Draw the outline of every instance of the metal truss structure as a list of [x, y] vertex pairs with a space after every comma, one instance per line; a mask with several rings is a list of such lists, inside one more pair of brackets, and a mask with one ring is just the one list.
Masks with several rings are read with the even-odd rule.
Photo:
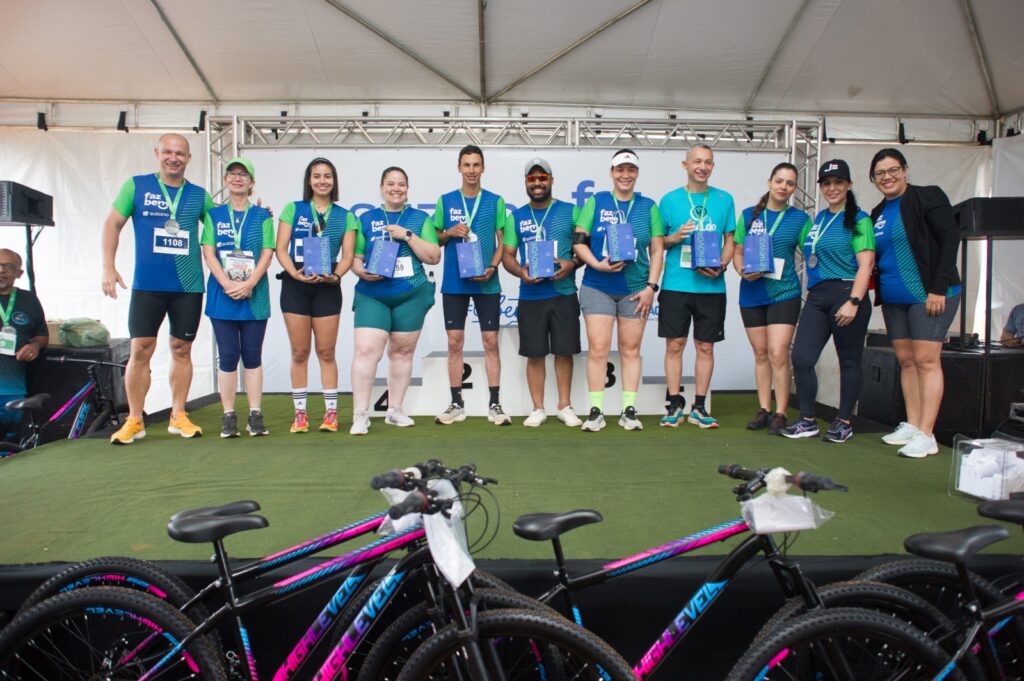
[[211, 117], [208, 126], [208, 187], [219, 187], [224, 162], [248, 149], [323, 149], [456, 147], [472, 144], [486, 148], [617, 148], [686, 149], [696, 144], [706, 144], [716, 150], [785, 153], [800, 172], [800, 185], [792, 200], [797, 206], [810, 212], [816, 209], [816, 173], [822, 140], [822, 119], [802, 120], [707, 120], [579, 118], [369, 117], [234, 117]]

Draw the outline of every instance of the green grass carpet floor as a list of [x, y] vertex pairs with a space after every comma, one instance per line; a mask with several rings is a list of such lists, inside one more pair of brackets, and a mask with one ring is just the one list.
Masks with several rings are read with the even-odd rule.
[[[373, 474], [437, 456], [449, 464], [476, 463], [481, 473], [500, 480], [492, 489], [500, 506], [500, 530], [480, 558], [549, 558], [551, 546], [523, 541], [510, 531], [513, 518], [528, 512], [594, 508], [604, 513], [605, 522], [571, 532], [563, 541], [568, 558], [610, 558], [631, 554], [740, 515], [731, 491], [733, 482], [715, 472], [717, 464], [738, 463], [749, 467], [777, 466], [829, 475], [850, 487], [850, 492], [817, 494], [819, 503], [837, 515], [820, 530], [802, 533], [792, 552], [801, 555], [870, 555], [902, 552], [902, 538], [914, 532], [952, 529], [982, 522], [971, 500], [947, 495], [951, 453], [947, 448], [925, 460], [901, 459], [873, 433], [862, 433], [846, 444], [834, 445], [815, 440], [792, 441], [744, 429], [757, 404], [749, 395], [717, 395], [713, 408], [723, 427], [705, 432], [689, 424], [676, 429], [658, 428], [656, 417], [643, 417], [644, 432], [625, 432], [612, 423], [602, 433], [590, 434], [567, 428], [552, 417], [541, 428], [496, 427], [479, 417], [444, 428], [421, 416], [413, 429], [387, 427], [376, 417], [367, 437], [351, 437], [347, 432], [289, 435], [291, 408], [289, 396], [267, 396], [264, 407], [270, 437], [221, 440], [219, 405], [199, 409], [192, 415], [207, 436], [188, 441], [166, 433], [166, 423], [149, 424], [147, 438], [127, 447], [113, 447], [104, 440], [62, 441], [0, 462], [0, 564], [71, 561], [115, 553], [154, 559], [209, 559], [209, 546], [176, 543], [165, 535], [166, 519], [177, 510], [247, 498], [258, 500], [271, 527], [230, 537], [225, 541], [232, 556], [256, 558], [382, 510], [384, 499], [367, 484]], [[1009, 540], [990, 549], [990, 553], [1020, 553], [1024, 547], [1019, 530]], [[724, 553], [732, 542], [703, 548], [703, 553]], [[311, 417], [318, 424], [323, 409], [314, 399]], [[350, 398], [342, 397], [340, 413], [350, 415]]]

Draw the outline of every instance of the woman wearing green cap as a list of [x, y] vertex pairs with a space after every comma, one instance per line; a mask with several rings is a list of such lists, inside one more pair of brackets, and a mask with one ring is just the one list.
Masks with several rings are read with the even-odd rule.
[[201, 243], [203, 255], [210, 272], [207, 290], [206, 314], [211, 320], [218, 346], [218, 385], [224, 412], [221, 438], [237, 437], [239, 433], [234, 406], [239, 359], [243, 365], [249, 412], [246, 429], [251, 436], [266, 435], [261, 406], [263, 379], [261, 360], [267, 321], [270, 315], [269, 282], [266, 274], [274, 253], [275, 242], [272, 216], [269, 209], [249, 203], [255, 178], [253, 164], [246, 159], [239, 157], [228, 162], [224, 178], [229, 194], [229, 201], [207, 212]]

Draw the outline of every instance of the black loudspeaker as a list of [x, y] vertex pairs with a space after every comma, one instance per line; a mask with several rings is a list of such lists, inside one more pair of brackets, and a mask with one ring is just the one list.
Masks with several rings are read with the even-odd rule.
[[962, 239], [968, 239], [989, 237], [996, 238], [1024, 238], [1024, 197], [999, 197], [995, 198], [972, 198], [958, 204], [952, 209], [960, 229]]
[[[990, 436], [1007, 417], [1011, 403], [1024, 400], [1024, 350], [996, 349], [986, 356], [982, 351], [942, 351], [944, 390], [934, 434], [940, 442], [949, 445], [957, 433], [973, 437]], [[902, 394], [899, 367], [892, 348], [867, 347], [864, 352], [862, 363], [862, 388], [858, 408], [858, 415], [892, 427], [906, 419], [906, 409]]]
[[53, 226], [53, 201], [51, 196], [12, 181], [0, 181], [0, 224], [5, 224], [43, 226]]

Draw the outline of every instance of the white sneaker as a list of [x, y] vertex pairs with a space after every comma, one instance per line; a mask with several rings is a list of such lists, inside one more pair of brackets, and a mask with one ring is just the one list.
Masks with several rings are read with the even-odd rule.
[[370, 427], [370, 423], [369, 412], [362, 410], [355, 410], [353, 413], [353, 422], [350, 431], [350, 435], [366, 435]]
[[890, 445], [907, 445], [918, 431], [917, 427], [907, 422], [901, 422], [894, 431], [881, 437], [883, 442]]
[[506, 426], [511, 425], [512, 421], [509, 415], [504, 412], [500, 404], [490, 404], [488, 415], [488, 420], [498, 426]]
[[634, 407], [630, 406], [625, 409], [621, 414], [618, 422], [619, 426], [628, 431], [637, 430], [641, 430], [644, 428], [638, 418]]
[[386, 425], [392, 425], [403, 428], [410, 427], [415, 425], [415, 421], [404, 413], [401, 407], [394, 407], [388, 409], [386, 413], [385, 422]]
[[582, 421], [576, 414], [571, 405], [562, 409], [557, 412], [557, 418], [567, 426], [572, 427], [579, 427], [582, 425]]
[[913, 436], [908, 444], [902, 447], [897, 453], [901, 456], [911, 458], [925, 458], [930, 455], [938, 454], [939, 450], [934, 436], [929, 436], [918, 430]]
[[544, 423], [547, 419], [547, 415], [543, 409], [534, 409], [531, 413], [523, 422], [523, 426], [528, 427], [538, 427]]
[[601, 430], [605, 427], [606, 423], [601, 410], [596, 407], [592, 407], [586, 420], [582, 423], [581, 430], [587, 432], [597, 432]]
[[435, 418], [435, 423], [443, 425], [449, 425], [453, 423], [465, 421], [466, 417], [464, 407], [463, 407], [452, 402], [442, 413]]

